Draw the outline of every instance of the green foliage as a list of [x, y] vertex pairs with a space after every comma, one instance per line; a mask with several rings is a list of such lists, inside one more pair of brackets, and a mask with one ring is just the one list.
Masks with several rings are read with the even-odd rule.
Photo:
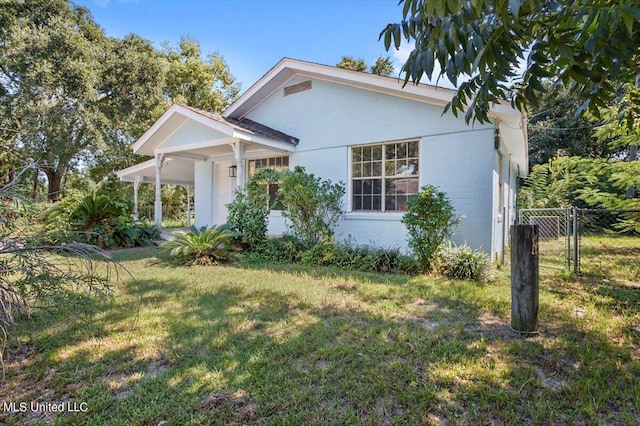
[[242, 189], [236, 191], [234, 200], [227, 205], [228, 211], [228, 217], [227, 222], [231, 229], [237, 233], [239, 242], [244, 248], [252, 249], [263, 243], [267, 234], [267, 222], [269, 213], [268, 202], [268, 196], [266, 192], [261, 190], [254, 190], [250, 191]]
[[333, 236], [333, 231], [343, 213], [342, 205], [345, 188], [343, 183], [333, 183], [328, 180], [322, 181], [319, 177], [306, 173], [304, 168], [298, 166], [293, 171], [282, 174], [282, 180], [280, 184], [280, 197], [284, 207], [283, 215], [289, 222], [289, 226], [295, 236], [308, 246], [314, 245]]
[[128, 215], [132, 213], [131, 207], [129, 204], [105, 194], [91, 194], [83, 198], [72, 213], [71, 218], [76, 224], [79, 229], [83, 230], [87, 230], [97, 225], [112, 222], [113, 219]]
[[210, 265], [235, 261], [236, 257], [233, 246], [233, 242], [235, 235], [228, 225], [221, 225], [208, 228], [204, 227], [200, 228], [192, 227], [190, 231], [184, 234], [176, 235], [175, 239], [164, 243], [160, 246], [181, 264], [198, 265]]
[[[16, 197], [15, 180], [11, 180], [8, 184], [0, 185], [0, 363], [1, 365], [9, 326], [30, 315], [36, 309], [67, 309], [71, 306], [79, 304], [86, 296], [99, 295], [104, 296], [111, 293], [112, 276], [119, 267], [110, 260], [109, 255], [97, 247], [75, 243], [61, 245], [39, 244], [25, 234], [25, 229], [16, 227], [16, 219], [23, 215], [25, 210], [20, 207], [28, 201]], [[96, 267], [98, 259], [102, 261], [100, 270]]]
[[71, 242], [81, 242], [96, 245], [103, 248], [116, 248], [142, 246], [150, 245], [159, 238], [159, 231], [155, 226], [139, 222], [133, 223], [131, 205], [115, 196], [104, 193], [96, 193], [84, 196], [78, 191], [70, 191], [68, 195], [58, 202], [47, 207], [38, 217], [44, 222], [45, 235], [42, 236], [43, 240], [54, 243]]
[[387, 56], [386, 58], [380, 57], [375, 62], [370, 68], [370, 72], [373, 74], [385, 76], [389, 76], [393, 73], [394, 69], [393, 61]]
[[576, 206], [582, 208], [633, 209], [640, 208], [640, 199], [627, 199], [626, 192], [632, 186], [640, 187], [640, 161], [629, 162], [614, 160], [581, 158], [577, 157], [558, 157], [545, 164], [535, 166], [520, 188], [518, 199], [520, 208], [546, 208]]
[[422, 188], [420, 193], [410, 199], [407, 204], [407, 211], [403, 216], [402, 221], [408, 229], [409, 237], [409, 246], [417, 257], [422, 272], [431, 270], [433, 261], [439, 248], [453, 233], [462, 218], [456, 218], [452, 204], [445, 193], [431, 185], [427, 185]]
[[339, 243], [330, 241], [321, 242], [314, 245], [310, 248], [295, 237], [286, 235], [280, 238], [271, 238], [264, 241], [253, 253], [260, 258], [271, 261], [312, 265], [333, 266], [348, 270], [356, 270], [370, 272], [414, 274], [418, 272], [418, 265], [413, 257], [401, 254], [400, 250], [396, 248], [392, 249], [378, 248], [365, 245], [356, 245], [350, 242]]
[[[461, 75], [469, 80], [460, 83], [457, 93], [447, 107], [455, 114], [466, 110], [465, 118], [468, 123], [473, 118], [483, 122], [489, 121], [490, 104], [510, 99], [519, 110], [526, 110], [528, 105], [535, 105], [539, 96], [545, 91], [542, 81], [549, 80], [566, 86], [583, 101], [579, 112], [587, 109], [598, 115], [598, 107], [605, 107], [615, 96], [616, 89], [611, 81], [633, 81], [637, 73], [637, 47], [640, 43], [640, 8], [636, 2], [595, 0], [587, 3], [564, 0], [553, 3], [530, 0], [501, 1], [483, 0], [467, 2], [444, 0], [403, 0], [402, 22], [388, 24], [380, 34], [386, 48], [390, 49], [392, 44], [398, 49], [403, 39], [417, 42], [402, 70], [406, 81], [418, 82], [425, 74], [430, 80], [436, 70], [457, 86]], [[525, 64], [524, 72], [518, 71]]]
[[177, 50], [165, 44], [163, 54], [169, 62], [169, 66], [166, 78], [165, 95], [175, 103], [179, 103], [212, 112], [221, 113], [237, 97], [240, 87], [235, 80], [222, 56], [216, 53], [209, 55], [207, 59], [202, 58], [201, 48], [199, 42], [193, 38], [181, 37]]
[[336, 64], [337, 67], [345, 69], [357, 71], [366, 72], [367, 66], [364, 59], [360, 58], [356, 59], [351, 56], [343, 56], [340, 61], [340, 62]]
[[433, 271], [448, 278], [469, 280], [476, 281], [489, 281], [492, 277], [492, 264], [488, 255], [480, 250], [475, 250], [465, 244], [461, 246], [455, 246], [451, 244], [441, 246], [438, 251], [433, 264]]
[[[623, 87], [623, 93], [616, 103], [606, 108], [599, 109], [600, 114], [600, 118], [603, 123], [595, 129], [594, 137], [601, 143], [607, 144], [618, 152], [625, 151], [632, 146], [637, 146], [640, 142], [640, 88], [628, 84]], [[592, 117], [595, 121], [598, 117]], [[617, 156], [621, 158], [622, 154]]]
[[264, 259], [278, 262], [293, 263], [297, 263], [301, 261], [301, 256], [305, 249], [305, 246], [295, 237], [289, 235], [285, 235], [279, 238], [269, 238], [263, 241], [260, 245], [256, 247], [253, 253]]
[[53, 201], [58, 199], [63, 177], [81, 161], [89, 163], [100, 150], [122, 142], [123, 146], [132, 140], [121, 130], [127, 128], [123, 120], [139, 121], [138, 112], [152, 109], [153, 104], [162, 100], [157, 87], [162, 87], [163, 72], [161, 66], [148, 60], [147, 51], [126, 63], [128, 49], [140, 49], [140, 43], [126, 44], [107, 37], [86, 9], [64, 0], [44, 1], [40, 0], [31, 2], [10, 2], [4, 5], [0, 61], [0, 114], [5, 122], [1, 129], [10, 129], [3, 138], [20, 147], [23, 158], [33, 158], [47, 178], [49, 199]]
[[600, 121], [592, 121], [587, 117], [575, 117], [582, 101], [565, 87], [552, 87], [549, 83], [544, 84], [547, 91], [540, 95], [538, 106], [532, 109], [528, 119], [527, 129], [529, 148], [529, 166], [546, 163], [556, 156], [576, 156], [592, 158], [612, 158], [620, 155], [621, 149], [607, 140], [595, 137], [600, 127]]
[[393, 63], [389, 57], [378, 57], [373, 65], [369, 69], [364, 59], [360, 58], [356, 59], [351, 56], [343, 56], [340, 61], [340, 62], [335, 65], [340, 68], [363, 72], [367, 72], [368, 69], [373, 74], [385, 76], [389, 76], [393, 73], [394, 69]]

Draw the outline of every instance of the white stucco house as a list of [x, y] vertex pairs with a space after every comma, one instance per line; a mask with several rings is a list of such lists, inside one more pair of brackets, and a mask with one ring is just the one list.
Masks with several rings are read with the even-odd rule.
[[[344, 182], [347, 188], [344, 204], [346, 212], [336, 231], [336, 237], [384, 247], [406, 247], [406, 230], [401, 221], [406, 200], [426, 184], [435, 185], [448, 194], [458, 214], [466, 216], [456, 231], [454, 240], [499, 256], [503, 252], [506, 233], [514, 219], [516, 177], [527, 175], [527, 139], [525, 117], [507, 104], [495, 105], [490, 112], [492, 123], [465, 125], [464, 118], [442, 113], [444, 105], [453, 97], [454, 91], [423, 84], [403, 86], [398, 79], [285, 58], [271, 69], [220, 115], [177, 104], [172, 105], [134, 145], [132, 151], [155, 158], [118, 172], [120, 180], [133, 182], [136, 189], [141, 182], [156, 184], [156, 222], [161, 223], [160, 183], [185, 185], [194, 189], [195, 225], [200, 226], [225, 223], [227, 216], [226, 204], [232, 200], [234, 189], [243, 186], [257, 170], [267, 167], [285, 169], [300, 165], [321, 178]], [[269, 233], [279, 235], [287, 230], [280, 211], [272, 210], [269, 220]]]

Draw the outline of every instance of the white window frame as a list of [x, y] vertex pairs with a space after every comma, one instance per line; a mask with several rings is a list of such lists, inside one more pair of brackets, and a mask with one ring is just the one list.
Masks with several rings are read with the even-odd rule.
[[[386, 150], [385, 146], [411, 142], [417, 143], [418, 150], [417, 154], [418, 166], [417, 173], [409, 176], [418, 180], [418, 193], [420, 189], [421, 179], [420, 166], [422, 162], [421, 151], [421, 141], [418, 137], [409, 139], [395, 140], [348, 146], [348, 192], [347, 196], [348, 216], [354, 218], [361, 215], [364, 217], [373, 217], [380, 214], [379, 218], [387, 217], [391, 220], [391, 216], [402, 216], [406, 212], [402, 210], [386, 210], [386, 179], [397, 179], [397, 176], [391, 177], [385, 175]], [[382, 187], [381, 190], [381, 210], [355, 210], [353, 202], [354, 191], [353, 186], [354, 179], [353, 172], [353, 149], [363, 147], [372, 147], [375, 146], [382, 146], [382, 174], [380, 178]]]

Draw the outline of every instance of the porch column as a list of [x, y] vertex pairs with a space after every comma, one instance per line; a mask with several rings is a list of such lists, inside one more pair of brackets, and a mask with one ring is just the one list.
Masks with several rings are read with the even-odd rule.
[[237, 170], [236, 168], [237, 175], [236, 180], [236, 189], [242, 188], [246, 185], [245, 164], [245, 160], [246, 144], [240, 141], [238, 141], [233, 143], [233, 148], [235, 156]]
[[156, 178], [155, 197], [154, 210], [154, 218], [155, 224], [158, 228], [162, 228], [162, 211], [161, 188], [161, 170], [164, 160], [165, 156], [164, 154], [160, 154], [155, 157], [156, 162], [155, 166]]
[[134, 195], [134, 209], [133, 213], [135, 222], [139, 220], [139, 211], [138, 194], [138, 190], [141, 183], [141, 177], [137, 176], [136, 177], [133, 183]]
[[190, 203], [191, 195], [191, 188], [190, 184], [185, 186], [187, 197], [187, 214], [186, 223], [187, 227], [191, 228], [191, 201]]

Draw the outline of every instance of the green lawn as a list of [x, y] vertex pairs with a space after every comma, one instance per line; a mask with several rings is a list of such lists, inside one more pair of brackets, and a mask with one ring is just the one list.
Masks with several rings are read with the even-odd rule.
[[135, 249], [116, 254], [137, 280], [124, 276], [111, 302], [88, 303], [89, 314], [41, 314], [13, 329], [5, 355], [5, 375], [0, 388], [0, 401], [87, 402], [87, 413], [0, 413], [0, 423], [51, 422], [63, 424], [151, 424], [279, 424], [640, 424], [640, 284], [617, 279], [576, 281], [566, 274], [545, 275], [541, 284], [540, 336], [523, 340], [509, 330], [510, 286], [503, 272], [493, 284], [448, 281], [434, 278], [355, 273], [333, 269], [283, 265], [180, 267], [170, 265], [157, 249]]

